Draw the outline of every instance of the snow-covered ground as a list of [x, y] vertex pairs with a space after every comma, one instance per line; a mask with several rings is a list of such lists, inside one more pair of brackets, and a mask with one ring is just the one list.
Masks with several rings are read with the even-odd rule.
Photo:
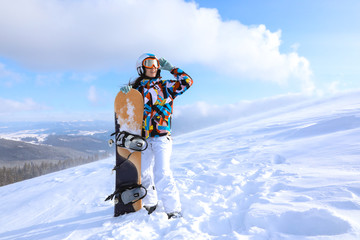
[[145, 210], [114, 218], [112, 202], [104, 202], [104, 198], [113, 191], [114, 177], [111, 172], [114, 162], [112, 158], [69, 169], [0, 188], [0, 239], [77, 239], [227, 239], [250, 239], [254, 240], [277, 239], [330, 239], [345, 240], [360, 239], [360, 103], [359, 92], [354, 92], [323, 100], [311, 101], [294, 104], [188, 134], [177, 136], [174, 140], [174, 149], [172, 165], [181, 195], [184, 218], [180, 219], [168, 220], [161, 206], [150, 217]]

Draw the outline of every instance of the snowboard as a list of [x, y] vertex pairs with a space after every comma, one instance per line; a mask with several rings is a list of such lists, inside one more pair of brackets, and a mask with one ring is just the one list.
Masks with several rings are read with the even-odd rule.
[[[125, 144], [115, 144], [116, 152], [116, 164], [114, 168], [116, 172], [115, 181], [115, 191], [113, 194], [115, 204], [114, 209], [114, 216], [116, 217], [123, 214], [137, 211], [141, 209], [142, 205], [141, 199], [144, 197], [143, 189], [141, 189], [141, 151], [137, 151], [127, 148]], [[133, 88], [126, 94], [120, 91], [116, 96], [114, 104], [115, 126], [115, 133], [121, 133], [125, 132], [128, 136], [134, 135], [141, 139], [144, 106], [142, 94]], [[126, 200], [127, 197], [132, 197], [137, 201]]]

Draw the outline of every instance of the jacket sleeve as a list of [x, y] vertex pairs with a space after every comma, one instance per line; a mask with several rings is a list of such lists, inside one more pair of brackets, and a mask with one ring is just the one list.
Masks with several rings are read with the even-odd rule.
[[177, 79], [175, 80], [168, 80], [167, 83], [167, 87], [169, 92], [173, 99], [175, 99], [175, 98], [183, 93], [192, 86], [193, 82], [192, 78], [182, 70], [178, 68], [174, 68], [171, 72], [174, 76]]

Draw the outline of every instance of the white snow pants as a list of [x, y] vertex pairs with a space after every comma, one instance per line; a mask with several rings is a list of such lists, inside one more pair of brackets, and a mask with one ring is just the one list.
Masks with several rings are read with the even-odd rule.
[[157, 204], [159, 198], [163, 203], [166, 213], [181, 212], [181, 207], [179, 193], [174, 180], [172, 172], [170, 168], [170, 161], [172, 150], [172, 139], [168, 136], [164, 136], [162, 137], [151, 137], [147, 139], [148, 146], [146, 150], [142, 152], [141, 167], [142, 171], [142, 184], [147, 190], [147, 196], [143, 200], [143, 205], [148, 206], [153, 206]]

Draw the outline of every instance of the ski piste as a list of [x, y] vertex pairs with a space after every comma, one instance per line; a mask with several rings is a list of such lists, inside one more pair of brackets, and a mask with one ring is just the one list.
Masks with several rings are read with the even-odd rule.
[[115, 132], [110, 136], [115, 136], [115, 141], [111, 138], [108, 143], [111, 146], [115, 145], [116, 151], [116, 163], [113, 169], [116, 173], [115, 180], [115, 191], [105, 199], [105, 201], [114, 200], [114, 217], [128, 213], [140, 210], [142, 206], [142, 199], [146, 196], [147, 192], [145, 188], [141, 184], [141, 152], [147, 148], [147, 142], [141, 135], [144, 107], [142, 94], [133, 88], [126, 94], [120, 91], [116, 96], [114, 104], [115, 128]]

